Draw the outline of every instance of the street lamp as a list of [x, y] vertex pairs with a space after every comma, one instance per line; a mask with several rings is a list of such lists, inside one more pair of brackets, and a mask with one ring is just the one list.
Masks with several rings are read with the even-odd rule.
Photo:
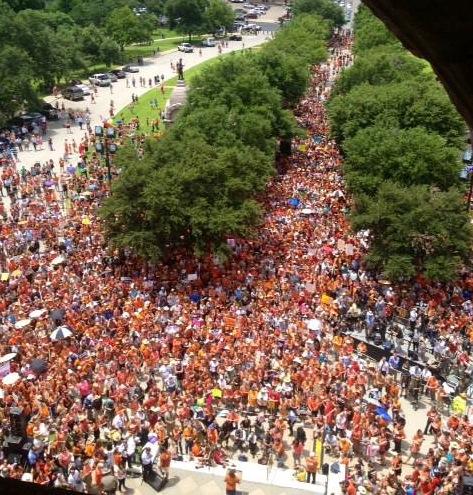
[[101, 141], [96, 143], [95, 146], [96, 151], [102, 154], [106, 153], [105, 154], [105, 161], [107, 169], [108, 180], [110, 192], [111, 192], [111, 182], [112, 178], [111, 171], [110, 158], [110, 154], [115, 154], [117, 150], [117, 145], [114, 143], [112, 141], [115, 136], [115, 129], [112, 127], [106, 127], [104, 137], [104, 128], [101, 126], [95, 126], [95, 136], [101, 138]]

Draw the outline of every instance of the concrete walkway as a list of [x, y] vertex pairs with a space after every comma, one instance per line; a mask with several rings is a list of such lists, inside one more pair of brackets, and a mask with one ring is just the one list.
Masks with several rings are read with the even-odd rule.
[[[79, 102], [73, 102], [60, 98], [56, 99], [52, 96], [44, 98], [53, 104], [58, 100], [60, 106], [63, 101], [66, 108], [78, 111], [84, 111], [89, 108], [91, 115], [91, 126], [101, 125], [104, 119], [108, 118], [111, 99], [117, 112], [130, 103], [132, 93], [140, 96], [152, 89], [148, 87], [126, 87], [125, 79], [121, 79], [112, 85], [113, 94], [108, 87], [98, 88], [98, 93], [95, 98], [95, 104], [91, 103], [90, 97], [86, 96], [84, 100]], [[48, 122], [49, 128], [42, 149], [19, 152], [19, 170], [23, 165], [28, 169], [36, 162], [44, 163], [52, 158], [57, 166], [64, 153], [64, 145], [66, 138], [70, 144], [74, 138], [78, 146], [86, 130], [81, 130], [74, 124], [68, 134], [63, 121]], [[193, 53], [182, 53], [175, 50], [157, 55], [150, 59], [145, 59], [144, 65], [140, 67], [140, 73], [129, 75], [130, 82], [133, 75], [137, 81], [140, 76], [147, 79], [163, 74], [166, 82], [177, 74], [171, 69], [171, 61], [174, 65], [181, 57], [183, 59], [184, 67], [188, 69], [210, 59], [218, 56], [218, 47], [206, 47], [202, 49], [202, 56], [199, 56], [198, 50]], [[265, 42], [268, 37], [264, 34], [259, 34], [255, 36], [244, 36], [243, 41], [229, 41], [228, 48], [223, 50], [223, 54], [257, 46]], [[75, 166], [79, 158], [78, 155], [72, 155], [68, 161]], [[47, 140], [50, 136], [53, 141], [53, 152], [48, 149]], [[157, 91], [160, 89], [155, 86]]]

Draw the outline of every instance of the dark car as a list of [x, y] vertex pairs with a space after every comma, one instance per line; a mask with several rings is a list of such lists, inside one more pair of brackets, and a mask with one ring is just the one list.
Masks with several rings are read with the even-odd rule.
[[118, 69], [115, 69], [110, 71], [110, 73], [114, 74], [118, 79], [121, 79], [126, 78], [126, 72], [125, 72], [122, 70]]
[[47, 102], [41, 102], [39, 108], [38, 107], [38, 112], [45, 116], [48, 120], [58, 120], [59, 118], [59, 113], [57, 109], [51, 104]]
[[70, 86], [66, 88], [61, 91], [63, 98], [68, 99], [72, 101], [76, 101], [83, 100], [84, 98], [84, 93], [82, 89], [76, 86]]
[[229, 40], [232, 41], [242, 41], [242, 35], [237, 33], [236, 33], [229, 35]]

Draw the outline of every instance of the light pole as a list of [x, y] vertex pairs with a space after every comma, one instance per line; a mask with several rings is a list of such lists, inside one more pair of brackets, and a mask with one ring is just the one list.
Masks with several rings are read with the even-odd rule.
[[111, 185], [112, 179], [110, 159], [110, 154], [115, 154], [117, 150], [117, 145], [112, 141], [115, 136], [115, 129], [112, 127], [105, 127], [105, 129], [101, 126], [95, 126], [95, 136], [101, 138], [101, 140], [95, 144], [96, 151], [102, 154], [105, 154], [105, 161], [107, 169], [107, 174], [109, 186], [110, 194], [111, 192]]

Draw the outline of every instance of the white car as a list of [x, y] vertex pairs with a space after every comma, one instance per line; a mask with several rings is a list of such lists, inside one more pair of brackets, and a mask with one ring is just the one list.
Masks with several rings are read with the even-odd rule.
[[240, 29], [243, 31], [260, 31], [262, 27], [256, 24], [247, 24]]
[[89, 78], [90, 83], [95, 85], [98, 86], [110, 86], [112, 82], [110, 78], [107, 75], [99, 73], [100, 74], [95, 74], [90, 77]]
[[185, 53], [190, 53], [194, 51], [194, 46], [189, 43], [182, 43], [182, 44], [178, 46], [178, 51], [181, 51]]
[[81, 89], [82, 89], [84, 95], [90, 95], [91, 93], [91, 89], [89, 85], [85, 84], [78, 84], [75, 86]]
[[203, 46], [208, 47], [215, 47], [216, 45], [216, 41], [212, 38], [207, 38], [209, 39], [205, 39], [202, 43]]

